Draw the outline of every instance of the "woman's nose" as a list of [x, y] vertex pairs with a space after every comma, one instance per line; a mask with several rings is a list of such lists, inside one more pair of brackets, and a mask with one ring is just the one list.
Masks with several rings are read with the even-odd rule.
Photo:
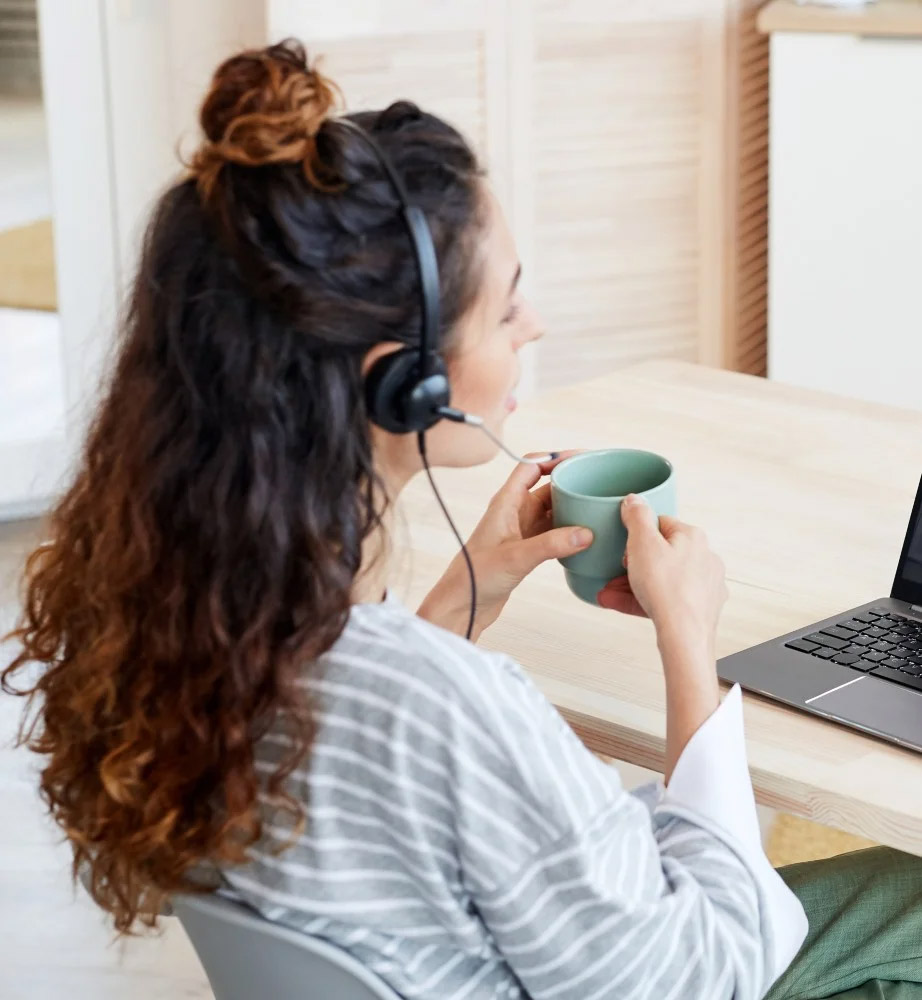
[[521, 341], [521, 345], [538, 340], [545, 335], [544, 326], [538, 314], [536, 309], [529, 304], [525, 308], [525, 315], [523, 319], [522, 327], [524, 335]]

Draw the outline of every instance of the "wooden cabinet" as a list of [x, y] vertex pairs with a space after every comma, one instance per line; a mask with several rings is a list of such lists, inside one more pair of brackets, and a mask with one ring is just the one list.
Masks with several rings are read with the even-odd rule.
[[391, 0], [385, 5], [362, 0], [342, 0], [332, 14], [327, 6], [290, 0], [268, 0], [268, 37], [299, 36], [313, 53], [324, 53], [326, 71], [343, 86], [349, 107], [382, 106], [402, 96], [446, 117], [468, 135], [488, 164], [492, 181], [510, 216], [524, 266], [524, 287], [543, 315], [548, 332], [528, 361], [528, 387], [545, 389], [639, 360], [661, 357], [679, 358], [761, 373], [764, 369], [767, 148], [767, 41], [755, 32], [753, 0], [471, 0], [462, 4], [433, 0]]

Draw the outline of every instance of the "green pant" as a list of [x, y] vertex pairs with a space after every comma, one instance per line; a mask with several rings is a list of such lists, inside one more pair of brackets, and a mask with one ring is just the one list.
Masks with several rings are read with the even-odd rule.
[[811, 925], [806, 942], [788, 970], [769, 991], [766, 1000], [811, 1000], [834, 997], [844, 1000], [922, 1000], [922, 859], [887, 848], [875, 848], [837, 856], [825, 861], [796, 864], [778, 872], [802, 902]]

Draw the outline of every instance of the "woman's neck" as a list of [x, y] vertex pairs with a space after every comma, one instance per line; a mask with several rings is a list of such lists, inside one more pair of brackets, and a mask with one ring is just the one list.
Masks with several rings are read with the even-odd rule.
[[[379, 479], [389, 499], [380, 524], [363, 542], [361, 568], [354, 581], [352, 592], [352, 603], [378, 603], [383, 600], [388, 587], [388, 582], [391, 552], [390, 548], [391, 530], [394, 519], [394, 507], [403, 489], [417, 470], [410, 468], [403, 468], [401, 463], [379, 461], [377, 466]], [[376, 501], [380, 506], [384, 505], [385, 495], [376, 497]]]
[[362, 566], [353, 584], [352, 593], [352, 603], [378, 603], [383, 600], [388, 586], [389, 552], [387, 529], [391, 521], [390, 509], [385, 515], [385, 525], [377, 528], [366, 538], [363, 544]]

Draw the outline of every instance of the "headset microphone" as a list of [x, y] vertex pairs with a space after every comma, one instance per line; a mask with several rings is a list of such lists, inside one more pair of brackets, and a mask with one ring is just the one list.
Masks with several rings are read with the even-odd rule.
[[536, 457], [530, 457], [520, 456], [507, 447], [503, 441], [490, 431], [486, 425], [483, 418], [451, 407], [441, 406], [435, 411], [447, 420], [479, 428], [502, 450], [515, 461], [522, 464], [528, 464], [541, 465], [554, 460], [558, 457], [558, 453], [554, 452]]

